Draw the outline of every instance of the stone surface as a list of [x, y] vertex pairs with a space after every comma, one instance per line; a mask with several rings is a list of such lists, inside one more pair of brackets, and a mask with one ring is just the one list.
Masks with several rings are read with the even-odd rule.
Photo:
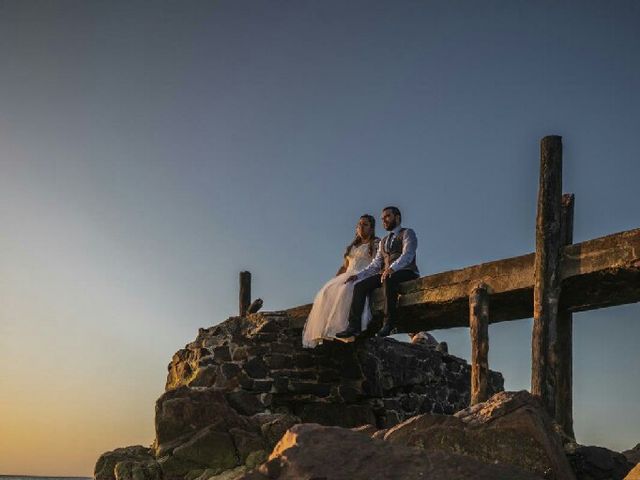
[[640, 463], [638, 463], [627, 475], [624, 479], [625, 480], [640, 480]]
[[570, 452], [568, 457], [576, 474], [577, 480], [623, 480], [630, 470], [633, 468], [634, 464], [628, 461], [626, 457], [622, 454], [602, 447], [577, 445]]
[[[236, 449], [232, 435], [228, 432], [219, 430], [219, 425], [217, 424], [203, 429], [188, 441], [175, 448], [173, 452], [173, 457], [178, 459], [186, 464], [192, 464], [202, 467], [210, 468], [218, 471], [218, 473], [236, 466], [240, 463], [240, 457], [239, 453]], [[185, 473], [193, 469], [189, 468]]]
[[241, 466], [224, 472], [219, 474], [215, 474], [212, 470], [206, 470], [200, 475], [193, 480], [238, 480], [244, 475], [248, 468]]
[[115, 479], [118, 480], [162, 480], [162, 473], [159, 465], [155, 460], [145, 461], [126, 460], [119, 462], [115, 465], [114, 471]]
[[299, 417], [287, 414], [260, 414], [253, 417], [260, 427], [260, 430], [264, 439], [268, 446], [269, 450], [273, 448], [288, 429], [294, 425], [301, 422]]
[[142, 464], [155, 461], [155, 459], [150, 448], [138, 445], [120, 448], [105, 453], [100, 456], [96, 463], [94, 471], [94, 480], [116, 480], [115, 471], [116, 465], [121, 462], [139, 462]]
[[[380, 428], [391, 426], [414, 415], [427, 412], [452, 413], [466, 407], [469, 401], [470, 367], [465, 361], [427, 345], [402, 343], [391, 339], [368, 339], [349, 345], [338, 342], [328, 342], [314, 349], [302, 349], [301, 333], [305, 318], [283, 314], [263, 313], [245, 317], [234, 317], [217, 326], [200, 330], [197, 339], [175, 354], [170, 365], [166, 386], [169, 391], [187, 386], [209, 388], [225, 392], [229, 403], [239, 414], [248, 415], [265, 412], [279, 412], [298, 416], [302, 421], [349, 427], [370, 423]], [[502, 390], [503, 380], [499, 373], [492, 372], [490, 376], [490, 393]]]
[[164, 393], [156, 403], [156, 410], [155, 425], [156, 429], [155, 452], [159, 457], [171, 452], [175, 447], [184, 443], [197, 432], [214, 424], [218, 426], [218, 430], [227, 431], [233, 427], [248, 427], [250, 421], [237, 413], [227, 402], [223, 392], [212, 389], [194, 389], [182, 386]]
[[554, 429], [552, 422], [536, 398], [525, 391], [520, 392], [502, 392], [495, 395], [486, 402], [475, 405], [452, 416], [427, 414], [414, 417], [390, 429], [384, 436], [385, 440], [392, 443], [416, 447], [429, 451], [438, 450], [448, 452], [462, 453], [483, 462], [514, 465], [546, 479], [567, 480], [575, 478], [565, 455], [561, 439]]
[[286, 433], [270, 455], [269, 460], [255, 471], [240, 477], [245, 480], [281, 479], [302, 480], [321, 479], [330, 480], [365, 479], [372, 480], [415, 479], [422, 478], [432, 480], [496, 480], [530, 480], [542, 478], [513, 467], [484, 464], [466, 456], [438, 451], [425, 453], [413, 448], [373, 439], [362, 433], [338, 427], [329, 427], [316, 424], [301, 424], [293, 427]]

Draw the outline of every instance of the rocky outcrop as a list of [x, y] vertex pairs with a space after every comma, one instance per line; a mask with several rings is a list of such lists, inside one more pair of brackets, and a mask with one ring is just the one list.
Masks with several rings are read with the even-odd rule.
[[[389, 428], [414, 415], [425, 413], [451, 414], [467, 406], [469, 401], [470, 367], [465, 361], [430, 346], [373, 338], [350, 344], [330, 342], [310, 350], [301, 348], [301, 335], [306, 318], [294, 312], [272, 312], [232, 318], [216, 326], [200, 330], [195, 341], [176, 353], [170, 363], [165, 392], [156, 403], [156, 437], [151, 448], [130, 447], [103, 454], [96, 466], [95, 480], [202, 480], [235, 478], [261, 463], [286, 431], [296, 423], [304, 422], [351, 427], [370, 424], [372, 429]], [[502, 390], [503, 380], [499, 373], [491, 372], [490, 381], [492, 391]]]
[[552, 421], [542, 407], [538, 400], [525, 391], [519, 392], [502, 392], [495, 395], [487, 401], [461, 411], [452, 416], [427, 414], [414, 417], [385, 432], [383, 439], [391, 443], [417, 447], [426, 451], [441, 451], [465, 454], [482, 462], [514, 465], [546, 479], [566, 480], [574, 478], [570, 465], [565, 456], [561, 438], [556, 432]]
[[[296, 415], [306, 422], [352, 427], [368, 423], [383, 427], [389, 427], [416, 414], [431, 412], [451, 414], [467, 406], [469, 402], [470, 368], [466, 361], [425, 345], [404, 343], [389, 339], [371, 338], [351, 344], [329, 342], [312, 349], [302, 349], [301, 334], [306, 318], [280, 313], [250, 315], [245, 318], [233, 318], [217, 326], [200, 330], [197, 339], [175, 354], [170, 365], [166, 388], [170, 390], [183, 386], [213, 388], [224, 392], [230, 405], [240, 413], [246, 415], [269, 411]], [[491, 372], [491, 393], [503, 390], [503, 380], [499, 373]]]
[[513, 467], [487, 464], [466, 456], [448, 452], [438, 451], [422, 452], [418, 449], [371, 438], [363, 433], [337, 427], [328, 427], [315, 424], [303, 424], [295, 426], [286, 433], [270, 455], [269, 460], [255, 471], [240, 478], [244, 480], [259, 480], [274, 479], [285, 480], [324, 479], [328, 480], [365, 479], [369, 480], [412, 479], [423, 478], [433, 480], [496, 480], [530, 480], [542, 478]]

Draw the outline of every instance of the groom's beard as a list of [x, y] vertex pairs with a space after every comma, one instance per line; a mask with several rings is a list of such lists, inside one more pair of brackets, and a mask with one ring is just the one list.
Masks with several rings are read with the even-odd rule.
[[394, 222], [385, 227], [385, 230], [390, 231], [394, 230], [396, 228], [397, 224], [397, 222]]

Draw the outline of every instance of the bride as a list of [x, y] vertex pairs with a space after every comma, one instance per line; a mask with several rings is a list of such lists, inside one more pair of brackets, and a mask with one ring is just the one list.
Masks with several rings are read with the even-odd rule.
[[[375, 236], [375, 220], [373, 216], [366, 214], [361, 216], [356, 227], [356, 234], [354, 240], [347, 246], [344, 256], [344, 263], [335, 276], [322, 287], [315, 297], [312, 309], [305, 324], [302, 337], [303, 346], [309, 348], [317, 346], [323, 338], [330, 338], [347, 327], [349, 314], [355, 282], [344, 283], [346, 279], [368, 266], [376, 254], [380, 239]], [[362, 331], [364, 331], [371, 318], [368, 298], [362, 316]]]

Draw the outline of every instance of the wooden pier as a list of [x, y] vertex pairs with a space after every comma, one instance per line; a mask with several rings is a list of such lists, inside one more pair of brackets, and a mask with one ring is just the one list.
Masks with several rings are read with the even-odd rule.
[[[536, 251], [525, 255], [503, 259], [427, 276], [402, 284], [398, 301], [397, 333], [461, 327], [470, 327], [472, 349], [472, 404], [486, 400], [489, 340], [488, 324], [533, 317], [531, 393], [540, 397], [550, 414], [563, 428], [566, 434], [573, 436], [572, 413], [572, 313], [631, 303], [640, 302], [640, 228], [617, 233], [572, 245], [574, 198], [572, 194], [562, 194], [562, 144], [559, 135], [542, 138], [536, 229]], [[372, 300], [373, 316], [379, 316], [382, 310], [382, 292], [375, 291]], [[289, 310], [294, 315], [307, 315], [312, 305], [303, 305]]]

